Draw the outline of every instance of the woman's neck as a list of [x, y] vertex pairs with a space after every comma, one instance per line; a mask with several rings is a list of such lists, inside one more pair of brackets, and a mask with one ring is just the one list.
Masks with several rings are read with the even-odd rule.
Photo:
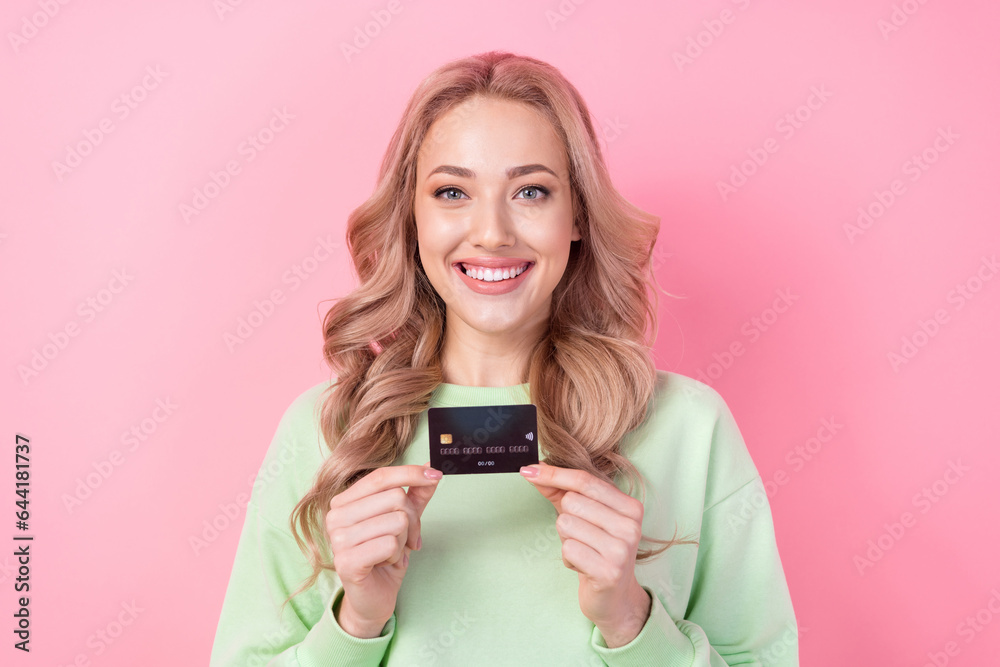
[[446, 333], [441, 355], [443, 382], [466, 386], [503, 387], [521, 384], [526, 381], [529, 359], [538, 336], [491, 336], [473, 331], [450, 331]]

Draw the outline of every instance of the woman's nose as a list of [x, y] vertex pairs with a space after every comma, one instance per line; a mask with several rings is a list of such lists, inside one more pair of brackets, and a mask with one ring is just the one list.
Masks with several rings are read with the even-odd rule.
[[486, 248], [493, 248], [513, 245], [515, 241], [514, 235], [513, 224], [510, 214], [502, 202], [497, 202], [481, 200], [472, 212], [469, 228], [469, 240], [472, 244]]

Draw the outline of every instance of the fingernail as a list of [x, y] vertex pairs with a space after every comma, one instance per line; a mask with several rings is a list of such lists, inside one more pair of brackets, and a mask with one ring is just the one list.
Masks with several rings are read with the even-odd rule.
[[416, 550], [420, 550], [422, 543], [422, 537], [421, 535], [418, 539], [416, 546]]
[[423, 472], [424, 476], [428, 479], [440, 479], [443, 473], [441, 471], [431, 468], [426, 468]]
[[524, 476], [530, 478], [536, 478], [539, 474], [539, 469], [534, 466], [525, 466], [520, 468], [520, 473]]

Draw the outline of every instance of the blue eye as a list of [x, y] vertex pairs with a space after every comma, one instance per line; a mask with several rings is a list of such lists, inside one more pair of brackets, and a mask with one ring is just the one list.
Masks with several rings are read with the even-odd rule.
[[[530, 185], [523, 188], [518, 192], [533, 191], [547, 197], [550, 193], [547, 189], [541, 186]], [[540, 198], [537, 193], [534, 197], [524, 197], [525, 199], [530, 200], [536, 200]]]
[[[442, 193], [451, 191], [461, 193], [461, 190], [451, 186], [447, 186], [438, 189], [434, 194], [435, 197], [439, 197]], [[445, 197], [445, 199], [450, 201], [454, 201], [457, 199], [449, 197]]]
[[[528, 192], [534, 192], [535, 196], [526, 196], [520, 198], [530, 201], [534, 201], [550, 195], [550, 191], [546, 187], [535, 185], [528, 185], [520, 189], [518, 194]], [[435, 191], [433, 196], [439, 199], [441, 195], [448, 192], [454, 192], [464, 194], [461, 190], [453, 186], [444, 186]], [[462, 197], [453, 197], [447, 196], [443, 198], [447, 201], [458, 201]]]

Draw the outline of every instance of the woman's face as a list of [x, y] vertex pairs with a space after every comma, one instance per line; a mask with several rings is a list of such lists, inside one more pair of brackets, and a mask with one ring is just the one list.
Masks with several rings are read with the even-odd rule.
[[449, 328], [462, 325], [486, 334], [537, 335], [547, 326], [552, 293], [566, 269], [571, 242], [582, 238], [573, 220], [573, 203], [566, 151], [553, 126], [538, 112], [525, 104], [473, 97], [438, 118], [430, 128], [418, 155], [414, 208], [420, 259], [431, 283], [445, 303]]

